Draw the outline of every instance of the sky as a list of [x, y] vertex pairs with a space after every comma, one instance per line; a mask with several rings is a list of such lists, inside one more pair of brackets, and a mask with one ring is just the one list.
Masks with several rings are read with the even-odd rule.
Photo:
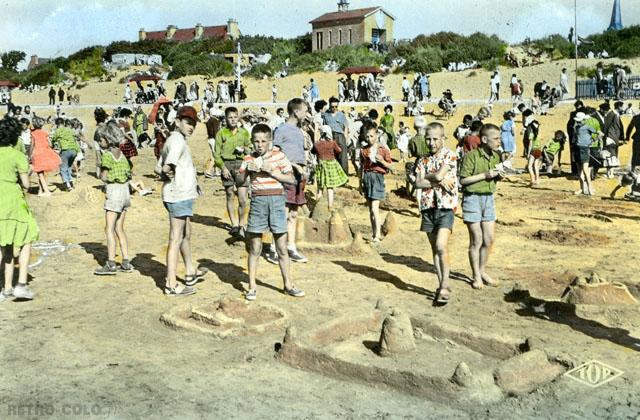
[[[95, 45], [106, 45], [115, 40], [137, 41], [138, 29], [153, 30], [165, 30], [170, 23], [182, 28], [193, 27], [197, 22], [207, 26], [225, 24], [228, 18], [236, 18], [242, 33], [246, 35], [260, 34], [281, 37], [292, 37], [312, 31], [309, 21], [325, 13], [337, 10], [337, 0], [187, 0], [0, 0], [2, 11], [0, 19], [0, 52], [16, 49], [43, 57], [66, 56], [84, 47]], [[350, 0], [350, 9], [375, 6], [381, 6], [396, 18], [394, 31], [396, 39], [409, 39], [418, 35], [446, 31], [468, 34], [478, 31], [497, 35], [508, 42], [518, 43], [528, 36], [533, 39], [556, 33], [567, 34], [574, 23], [574, 0]], [[614, 0], [575, 0], [578, 4], [577, 25], [580, 37], [607, 29]], [[640, 24], [640, 0], [621, 0], [622, 18], [624, 26]]]

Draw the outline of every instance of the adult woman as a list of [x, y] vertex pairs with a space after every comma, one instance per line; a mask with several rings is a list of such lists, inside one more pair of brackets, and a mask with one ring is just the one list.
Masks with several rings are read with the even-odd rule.
[[395, 120], [392, 114], [393, 110], [393, 106], [389, 104], [384, 107], [384, 116], [380, 120], [380, 126], [385, 133], [387, 138], [387, 142], [386, 143], [389, 149], [392, 150], [396, 148], [396, 142], [395, 137], [394, 126]]
[[[29, 166], [24, 154], [14, 149], [21, 131], [20, 123], [15, 119], [6, 117], [0, 121], [0, 198], [0, 247], [4, 272], [4, 289], [0, 294], [0, 303], [12, 296], [25, 299], [33, 299], [34, 293], [27, 287], [27, 271], [31, 249], [31, 243], [38, 239], [39, 231], [35, 220], [27, 204], [23, 190], [29, 189]], [[13, 280], [16, 252], [18, 257], [19, 268], [18, 285], [13, 289]]]
[[44, 118], [34, 117], [32, 122], [34, 129], [31, 133], [32, 138], [30, 154], [29, 158], [31, 162], [32, 171], [36, 173], [38, 177], [39, 190], [38, 195], [44, 197], [49, 197], [51, 194], [47, 181], [46, 174], [48, 172], [57, 171], [61, 164], [61, 160], [59, 156], [52, 148], [49, 141], [49, 136], [47, 132], [42, 129], [45, 122]]

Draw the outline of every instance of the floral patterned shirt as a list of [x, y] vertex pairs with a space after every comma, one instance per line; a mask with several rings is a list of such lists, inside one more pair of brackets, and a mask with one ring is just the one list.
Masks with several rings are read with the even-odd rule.
[[[452, 180], [457, 183], [457, 157], [455, 153], [448, 149], [443, 147], [439, 152], [434, 155], [429, 155], [419, 158], [416, 169], [416, 173], [432, 174], [437, 173], [443, 166], [447, 166], [448, 170], [443, 179]], [[456, 209], [458, 205], [458, 190], [456, 185], [451, 192], [438, 185], [434, 187], [422, 189], [419, 202], [420, 210], [425, 210], [433, 208], [448, 209]]]

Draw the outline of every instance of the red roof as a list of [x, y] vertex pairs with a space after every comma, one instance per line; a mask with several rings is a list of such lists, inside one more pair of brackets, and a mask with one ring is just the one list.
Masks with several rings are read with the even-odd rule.
[[[203, 27], [203, 34], [201, 39], [224, 38], [227, 36], [227, 25], [222, 25], [220, 26], [211, 26]], [[179, 42], [188, 42], [194, 40], [195, 36], [195, 27], [193, 28], [177, 29], [171, 40]], [[166, 40], [166, 30], [161, 31], [155, 31], [147, 32], [146, 39], [153, 40]]]
[[372, 12], [376, 11], [382, 7], [374, 7], [358, 9], [350, 10], [342, 12], [335, 12], [327, 13], [309, 22], [310, 24], [338, 21], [358, 19], [363, 19]]
[[350, 67], [343, 69], [340, 73], [348, 75], [355, 74], [365, 74], [370, 73], [374, 74], [385, 73], [380, 68], [372, 66], [369, 66], [365, 67]]
[[0, 80], [0, 87], [4, 87], [13, 88], [20, 86], [19, 84], [13, 81], [9, 80]]

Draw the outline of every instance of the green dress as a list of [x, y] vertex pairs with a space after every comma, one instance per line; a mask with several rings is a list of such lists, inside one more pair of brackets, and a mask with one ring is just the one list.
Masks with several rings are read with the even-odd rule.
[[380, 125], [382, 129], [385, 133], [387, 137], [387, 145], [390, 150], [396, 149], [396, 142], [394, 128], [394, 121], [395, 123], [394, 117], [390, 114], [385, 114], [380, 121]]
[[36, 241], [39, 236], [39, 230], [35, 219], [27, 203], [21, 187], [18, 182], [19, 173], [28, 173], [29, 167], [25, 155], [11, 147], [0, 147], [0, 197], [3, 197], [0, 201], [0, 246], [13, 245], [15, 249]]

